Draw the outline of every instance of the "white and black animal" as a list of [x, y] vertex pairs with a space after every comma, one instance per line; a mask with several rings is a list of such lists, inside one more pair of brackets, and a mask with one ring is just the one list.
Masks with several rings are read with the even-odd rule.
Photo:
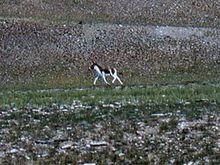
[[106, 78], [106, 76], [112, 76], [113, 78], [112, 83], [114, 83], [116, 79], [117, 80], [118, 80], [122, 86], [123, 83], [118, 76], [117, 70], [114, 68], [103, 69], [101, 66], [96, 63], [93, 63], [89, 68], [90, 71], [91, 69], [94, 73], [95, 77], [95, 79], [93, 84], [95, 85], [97, 80], [100, 78], [107, 84], [110, 85], [107, 81]]

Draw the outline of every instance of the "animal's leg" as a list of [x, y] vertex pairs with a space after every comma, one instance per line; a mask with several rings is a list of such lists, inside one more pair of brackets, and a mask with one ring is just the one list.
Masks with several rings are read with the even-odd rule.
[[113, 77], [112, 83], [114, 83], [116, 79], [117, 79], [115, 75], [111, 76]]
[[97, 75], [97, 78], [96, 76], [93, 84], [96, 85], [96, 81], [97, 81], [99, 77]]
[[102, 76], [103, 79], [106, 84], [111, 85], [106, 81], [105, 74], [106, 73], [103, 73]]
[[110, 74], [113, 78], [112, 83], [114, 83], [117, 78], [116, 79], [117, 73], [117, 71], [114, 67], [113, 70], [114, 68], [114, 72], [113, 74], [111, 69], [108, 70], [110, 70]]
[[123, 84], [119, 77], [116, 75], [116, 78], [120, 83], [122, 86]]

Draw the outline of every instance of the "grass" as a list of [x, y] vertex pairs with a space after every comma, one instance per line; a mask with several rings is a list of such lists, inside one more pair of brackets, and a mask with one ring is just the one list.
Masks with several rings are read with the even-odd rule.
[[[36, 76], [37, 80], [27, 83], [10, 82], [5, 85], [0, 85], [0, 94], [1, 134], [0, 138], [1, 146], [0, 152], [1, 156], [0, 160], [0, 164], [15, 164], [15, 159], [18, 164], [30, 163], [33, 164], [43, 164], [47, 163], [54, 164], [76, 164], [81, 160], [84, 162], [95, 162], [98, 164], [107, 164], [108, 160], [120, 164], [156, 164], [158, 159], [163, 164], [171, 163], [172, 157], [177, 160], [173, 164], [193, 162], [205, 163], [200, 160], [208, 158], [217, 162], [217, 153], [213, 150], [216, 144], [217, 134], [216, 130], [219, 115], [220, 99], [219, 68], [207, 70], [203, 70], [200, 68], [184, 70], [180, 68], [174, 71], [170, 70], [165, 71], [148, 75], [139, 76], [128, 69], [125, 71], [132, 76], [122, 78], [125, 83], [125, 86], [114, 86], [110, 87], [99, 85], [96, 87], [91, 86], [93, 79], [91, 76], [67, 77], [65, 73], [66, 68], [60, 71], [48, 72], [44, 69], [41, 73], [47, 73], [41, 77]], [[112, 20], [111, 15], [95, 15], [89, 19], [87, 15], [76, 15], [74, 18], [67, 10], [67, 13], [55, 15], [51, 18], [52, 12], [44, 12], [31, 17], [30, 21], [42, 21], [43, 23], [52, 22], [57, 24], [83, 20], [91, 21], [95, 20], [99, 22], [111, 20], [110, 21], [116, 22], [121, 19]], [[101, 150], [92, 148], [85, 148], [83, 143], [85, 139], [96, 140], [103, 140], [108, 142], [115, 147], [116, 152], [111, 151], [111, 148], [106, 148]], [[178, 129], [178, 125], [183, 122], [182, 118], [183, 116], [191, 121], [204, 120], [205, 122], [199, 122], [194, 126], [192, 126], [182, 132]], [[73, 142], [77, 145], [74, 149], [60, 150], [63, 138]], [[23, 149], [21, 153], [13, 154], [8, 152], [13, 148]], [[52, 140], [55, 144], [37, 144], [37, 140], [45, 141]], [[202, 152], [194, 152], [190, 146], [200, 147], [204, 149]], [[193, 135], [193, 131], [199, 133], [203, 132], [203, 136], [202, 140]], [[5, 13], [6, 17], [18, 17], [17, 13]], [[74, 0], [70, 2], [72, 5], [81, 4], [81, 0]], [[169, 23], [172, 25], [181, 25], [182, 20]], [[154, 132], [148, 136], [148, 130], [156, 130], [159, 128], [159, 133]], [[16, 78], [20, 76], [12, 69], [12, 74]], [[147, 23], [163, 24], [161, 20]], [[60, 139], [53, 141], [60, 134], [62, 135]], [[210, 118], [211, 122], [206, 121], [206, 115]], [[120, 153], [125, 153], [125, 156], [119, 157]], [[144, 22], [143, 18], [138, 18], [140, 22]], [[49, 156], [43, 157], [45, 151]], [[145, 133], [141, 137], [138, 132]], [[138, 144], [144, 139], [143, 145]], [[140, 122], [147, 125], [140, 126]], [[55, 75], [54, 72], [63, 72]], [[19, 17], [23, 18], [22, 12]], [[188, 134], [192, 136], [187, 139]], [[25, 137], [25, 141], [21, 140]], [[201, 25], [204, 23], [197, 23]]]
[[[217, 146], [215, 140], [217, 137], [216, 129], [220, 103], [220, 87], [217, 80], [210, 79], [203, 83], [189, 81], [180, 83], [173, 78], [172, 83], [167, 81], [173, 77], [165, 77], [166, 84], [157, 81], [155, 84], [115, 86], [110, 87], [106, 86], [93, 87], [88, 85], [80, 88], [84, 84], [79, 84], [75, 81], [75, 86], [71, 83], [59, 82], [58, 89], [53, 88], [52, 84], [44, 82], [45, 86], [37, 84], [16, 85], [12, 88], [1, 90], [0, 95], [0, 106], [2, 118], [0, 122], [3, 132], [0, 139], [3, 143], [14, 144], [9, 149], [2, 148], [0, 152], [5, 153], [16, 147], [24, 148], [28, 158], [18, 154], [9, 154], [0, 160], [1, 163], [11, 164], [14, 158], [22, 164], [29, 162], [36, 164], [48, 163], [53, 164], [76, 164], [80, 161], [87, 162], [94, 162], [100, 164], [105, 164], [110, 161], [119, 164], [146, 164], [155, 163], [156, 158], [165, 164], [169, 163], [173, 159], [178, 165], [178, 162], [186, 163], [192, 161], [198, 161], [202, 163], [207, 156], [213, 163], [217, 162], [217, 154], [212, 149]], [[109, 146], [103, 147], [84, 147], [89, 144], [86, 140], [109, 142], [115, 148], [114, 152]], [[68, 141], [74, 142], [73, 148], [61, 149], [63, 142]], [[183, 130], [178, 127], [183, 123], [190, 123], [193, 121], [198, 124], [192, 124]], [[191, 146], [199, 147], [203, 149], [196, 153]], [[203, 140], [196, 136], [195, 132], [202, 133]], [[206, 117], [207, 116], [212, 120], [211, 125]], [[123, 152], [125, 156], [118, 156]], [[85, 84], [91, 82], [84, 80]], [[44, 153], [49, 154], [43, 157]], [[187, 121], [181, 120], [186, 118]]]
[[[93, 78], [91, 74], [83, 76], [73, 77], [64, 76], [67, 74], [62, 73], [55, 75], [51, 72], [52, 77], [42, 77], [36, 76], [38, 79], [29, 83], [9, 83], [0, 86], [0, 107], [16, 107], [18, 108], [30, 106], [50, 106], [53, 104], [71, 104], [74, 100], [78, 100], [86, 104], [94, 105], [111, 104], [116, 102], [125, 103], [131, 102], [140, 105], [169, 105], [184, 104], [186, 103], [191, 105], [194, 104], [200, 100], [208, 100], [209, 103], [220, 103], [220, 95], [219, 76], [218, 68], [201, 68], [199, 69], [193, 69], [193, 68], [186, 70], [179, 69], [163, 71], [153, 75], [147, 75], [139, 76], [135, 74], [131, 77], [127, 76], [121, 77], [125, 84], [124, 86], [113, 86], [109, 87], [101, 85], [101, 82], [98, 82], [98, 87], [92, 86]], [[127, 73], [129, 73], [128, 69]]]
[[[208, 84], [212, 83], [214, 84], [218, 84], [220, 80], [219, 65], [215, 63], [210, 63], [208, 67], [202, 65], [204, 64], [199, 64], [190, 68], [185, 68], [177, 67], [174, 69], [164, 68], [157, 72], [153, 72], [142, 74], [144, 75], [139, 75], [139, 73], [135, 72], [130, 68], [123, 68], [123, 75], [121, 77], [126, 86], [139, 85], [154, 85], [159, 84], [157, 85], [165, 84], [174, 85], [179, 84], [186, 85], [191, 83], [202, 84]], [[17, 90], [28, 90], [47, 89], [51, 89], [58, 88], [67, 89], [79, 87], [91, 87], [94, 78], [91, 72], [86, 73], [88, 74], [82, 73], [77, 74], [79, 75], [70, 75], [69, 69], [59, 65], [59, 70], [53, 70], [44, 66], [39, 69], [38, 67], [36, 74], [33, 70], [34, 78], [29, 82], [22, 83], [19, 79], [25, 71], [20, 69], [10, 70], [7, 68], [1, 69], [1, 72], [7, 72], [14, 79], [10, 82], [7, 82], [7, 84], [0, 84], [0, 91]], [[104, 83], [98, 81], [99, 86]], [[111, 82], [111, 78], [108, 77], [107, 80]], [[19, 70], [21, 73], [16, 73]]]
[[71, 89], [67, 90], [63, 89], [57, 90], [49, 90], [41, 91], [37, 90], [21, 91], [5, 91], [1, 93], [0, 98], [0, 104], [3, 108], [5, 106], [24, 107], [28, 105], [44, 106], [48, 106], [54, 103], [59, 104], [71, 104], [75, 100], [79, 100], [87, 104], [94, 105], [115, 103], [116, 102], [127, 102], [129, 101], [134, 103], [136, 102], [139, 104], [156, 104], [154, 105], [176, 104], [182, 102], [187, 102], [194, 103], [199, 100], [208, 100], [211, 102], [220, 103], [220, 89], [218, 86], [206, 85], [191, 85], [183, 86], [176, 85], [172, 86], [156, 86], [134, 87], [115, 87], [93, 88], [86, 88], [81, 90]]

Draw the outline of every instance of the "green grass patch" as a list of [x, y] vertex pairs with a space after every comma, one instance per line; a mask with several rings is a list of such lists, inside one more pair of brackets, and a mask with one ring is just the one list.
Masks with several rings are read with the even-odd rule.
[[44, 106], [48, 106], [54, 103], [59, 104], [71, 104], [75, 100], [79, 100], [84, 103], [92, 105], [97, 105], [108, 104], [117, 102], [126, 103], [131, 102], [131, 104], [152, 104], [157, 105], [176, 104], [180, 103], [183, 104], [187, 101], [187, 104], [192, 104], [200, 100], [208, 100], [208, 102], [220, 103], [220, 87], [211, 85], [198, 85], [195, 84], [191, 85], [157, 86], [133, 87], [111, 87], [89, 88], [83, 88], [79, 90], [74, 88], [65, 90], [65, 89], [38, 90], [20, 91], [3, 91], [0, 95], [0, 103], [1, 107], [7, 106], [24, 107], [28, 105]]

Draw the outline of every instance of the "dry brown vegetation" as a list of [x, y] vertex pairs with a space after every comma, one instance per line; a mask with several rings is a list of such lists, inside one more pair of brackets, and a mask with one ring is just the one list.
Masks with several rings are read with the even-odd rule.
[[134, 75], [154, 75], [161, 72], [169, 72], [174, 70], [178, 70], [182, 72], [190, 72], [210, 68], [205, 72], [213, 72], [219, 68], [219, 30], [210, 28], [199, 28], [167, 27], [142, 26], [130, 25], [100, 24], [51, 25], [49, 26], [43, 24], [23, 21], [12, 21], [2, 20], [0, 24], [1, 44], [0, 55], [1, 73], [0, 77], [3, 83], [10, 81], [31, 81], [42, 77], [55, 76], [72, 77], [76, 75], [89, 75], [88, 71], [88, 67], [91, 63], [91, 61], [95, 61], [104, 66], [109, 64], [116, 67], [120, 70], [123, 70], [126, 77]]
[[68, 22], [76, 21], [91, 22], [103, 22], [126, 23], [137, 23], [146, 24], [163, 25], [186, 26], [198, 26], [215, 27], [219, 27], [220, 6], [219, 2], [215, 0], [205, 1], [196, 0], [190, 1], [185, 0], [181, 1], [177, 1], [173, 0], [169, 1], [159, 0], [160, 1], [130, 0], [104, 0], [106, 1], [98, 0], [59, 0], [55, 1], [51, 0], [2, 0], [0, 3], [1, 6], [0, 13], [1, 16], [11, 17], [30, 18], [38, 20], [41, 19], [57, 22], [63, 21]]

